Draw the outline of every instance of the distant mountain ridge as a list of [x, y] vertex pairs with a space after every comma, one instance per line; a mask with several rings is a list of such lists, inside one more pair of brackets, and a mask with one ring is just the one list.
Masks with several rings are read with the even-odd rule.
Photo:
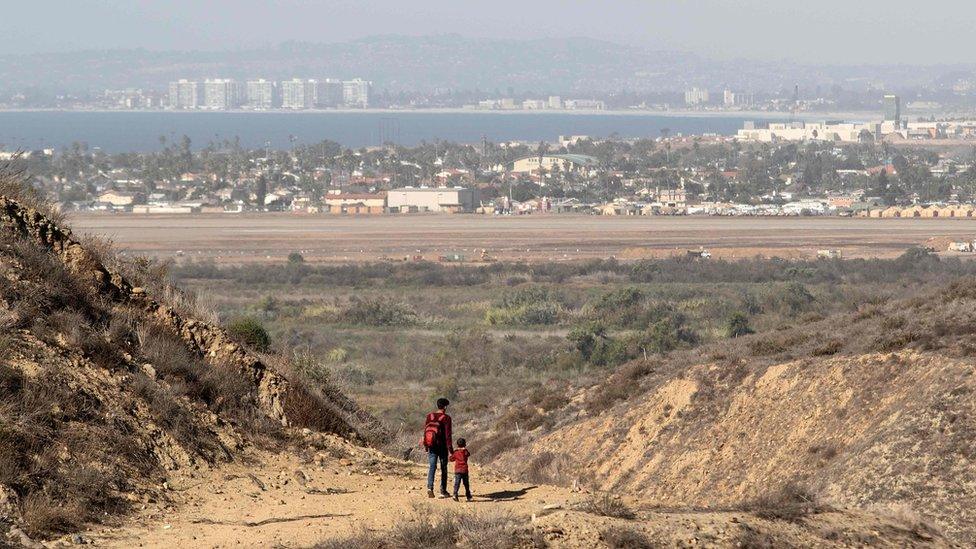
[[452, 34], [417, 37], [384, 35], [337, 43], [288, 42], [274, 47], [227, 51], [178, 51], [120, 50], [0, 56], [0, 90], [16, 90], [33, 86], [59, 91], [96, 92], [106, 88], [138, 87], [164, 90], [166, 82], [180, 78], [228, 77], [233, 78], [366, 78], [375, 81], [377, 89], [398, 92], [453, 90], [506, 91], [586, 95], [626, 90], [632, 92], [681, 91], [690, 86], [772, 91], [791, 88], [796, 83], [810, 88], [842, 83], [854, 86], [886, 80], [891, 86], [918, 86], [932, 82], [951, 71], [972, 72], [973, 66], [814, 67], [788, 62], [759, 62], [748, 60], [713, 61], [691, 53], [656, 50], [582, 37], [525, 39], [521, 40], [473, 38]]

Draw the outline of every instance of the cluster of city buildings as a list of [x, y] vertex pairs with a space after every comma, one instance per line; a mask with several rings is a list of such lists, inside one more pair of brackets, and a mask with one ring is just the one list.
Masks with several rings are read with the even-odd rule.
[[[737, 92], [727, 88], [723, 90], [720, 99], [720, 105], [726, 107], [752, 107], [756, 102], [755, 94], [746, 92]], [[696, 108], [705, 106], [713, 103], [714, 95], [710, 93], [707, 89], [697, 87], [693, 87], [684, 92], [684, 101], [686, 106]], [[714, 103], [719, 104], [717, 99]]]
[[603, 100], [583, 99], [564, 99], [560, 96], [550, 96], [544, 99], [527, 99], [519, 101], [513, 98], [490, 99], [482, 100], [475, 104], [465, 105], [466, 109], [489, 110], [606, 110], [606, 104]]
[[[174, 196], [180, 196], [180, 185], [164, 186], [150, 193], [145, 192], [143, 186], [134, 181], [118, 180], [102, 186], [95, 200], [64, 203], [61, 208], [79, 211], [145, 214], [239, 213], [252, 209], [249, 204], [263, 200], [263, 210], [342, 215], [407, 214], [414, 213], [468, 213], [477, 211], [482, 206], [479, 190], [461, 187], [407, 187], [375, 192], [344, 190], [340, 188], [331, 189], [320, 195], [292, 186], [278, 188], [259, 197], [243, 189], [228, 189], [212, 194], [174, 200]], [[182, 178], [186, 184], [193, 179], [192, 173]]]
[[321, 80], [296, 78], [291, 80], [279, 81], [260, 79], [243, 82], [234, 79], [178, 80], [168, 85], [167, 106], [174, 109], [198, 109], [223, 110], [243, 108], [259, 110], [266, 110], [279, 108], [296, 110], [320, 108], [369, 108], [372, 82], [361, 79], [343, 80], [327, 79]]
[[[939, 203], [904, 206], [884, 206], [878, 198], [865, 196], [863, 191], [819, 197], [794, 198], [789, 192], [770, 197], [778, 202], [751, 204], [703, 200], [682, 188], [642, 188], [631, 198], [618, 198], [608, 202], [583, 202], [576, 198], [560, 198], [541, 196], [519, 201], [506, 196], [483, 200], [480, 189], [460, 186], [408, 187], [375, 191], [333, 188], [318, 196], [294, 186], [278, 188], [259, 198], [243, 189], [227, 189], [210, 196], [173, 200], [179, 185], [169, 188], [165, 185], [151, 193], [146, 193], [135, 182], [120, 180], [103, 186], [95, 200], [62, 204], [63, 208], [81, 211], [147, 214], [239, 213], [249, 210], [254, 200], [264, 200], [263, 209], [270, 211], [288, 211], [312, 214], [359, 216], [363, 215], [443, 213], [515, 214], [575, 213], [606, 216], [822, 216], [829, 215], [880, 218], [976, 218], [976, 205]], [[184, 184], [193, 176], [187, 175]]]
[[902, 115], [900, 98], [896, 95], [888, 94], [883, 97], [883, 116], [881, 120], [865, 122], [829, 121], [814, 122], [802, 121], [764, 123], [746, 122], [743, 128], [737, 132], [736, 138], [743, 141], [770, 143], [781, 141], [814, 141], [860, 143], [881, 141], [922, 140], [948, 140], [957, 139], [964, 140], [976, 138], [976, 120], [951, 120], [907, 121]]
[[976, 120], [932, 121], [921, 121], [913, 122], [886, 120], [862, 123], [837, 121], [773, 123], [760, 124], [748, 122], [737, 133], [737, 140], [770, 143], [781, 141], [825, 141], [855, 143], [875, 142], [883, 140], [892, 141], [951, 140], [970, 140], [976, 138]]

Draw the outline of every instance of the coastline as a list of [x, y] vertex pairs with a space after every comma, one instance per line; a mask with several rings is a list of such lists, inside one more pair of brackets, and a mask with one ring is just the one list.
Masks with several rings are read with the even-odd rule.
[[[241, 109], [214, 110], [128, 109], [94, 109], [28, 108], [2, 108], [0, 113], [79, 113], [102, 114], [122, 113], [129, 114], [164, 114], [183, 115], [206, 114], [296, 115], [307, 114], [323, 115], [336, 114], [386, 114], [423, 115], [428, 114], [522, 116], [635, 116], [673, 118], [696, 118], [711, 119], [734, 118], [753, 118], [759, 120], [781, 120], [791, 117], [789, 112], [767, 111], [726, 111], [670, 110], [665, 111], [628, 109], [596, 110], [592, 109], [552, 110], [498, 110], [455, 108], [406, 109], [388, 108], [352, 109], [313, 109], [293, 110], [283, 109], [263, 110]], [[803, 112], [795, 114], [797, 119], [804, 121], [831, 119], [839, 119], [855, 121], [877, 118], [880, 114], [872, 111], [839, 112]], [[939, 116], [937, 113], [926, 114]]]

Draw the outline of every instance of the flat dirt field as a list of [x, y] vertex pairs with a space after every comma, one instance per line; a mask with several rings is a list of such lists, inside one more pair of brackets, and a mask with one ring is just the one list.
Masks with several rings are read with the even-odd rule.
[[614, 257], [624, 260], [678, 255], [704, 247], [716, 257], [735, 258], [757, 256], [792, 258], [815, 257], [819, 249], [838, 249], [846, 257], [895, 257], [911, 246], [924, 245], [943, 253], [949, 241], [976, 239], [976, 219], [876, 219], [819, 217], [796, 218], [694, 217], [609, 217], [574, 215], [538, 215], [515, 217], [468, 215], [435, 215], [344, 217], [286, 214], [211, 214], [161, 216], [126, 214], [71, 215], [68, 220], [77, 233], [108, 237], [128, 253], [166, 258], [211, 259], [220, 263], [283, 261], [289, 252], [298, 251], [310, 262], [340, 262], [421, 257], [430, 261], [447, 254], [462, 254], [467, 262], [480, 261], [484, 249], [490, 258], [503, 260], [552, 261]]

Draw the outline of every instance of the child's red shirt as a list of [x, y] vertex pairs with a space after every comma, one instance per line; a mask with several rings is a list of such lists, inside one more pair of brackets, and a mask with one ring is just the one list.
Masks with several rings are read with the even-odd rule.
[[454, 467], [455, 473], [468, 473], [468, 465], [467, 461], [470, 454], [466, 448], [459, 448], [454, 451], [449, 458], [450, 461], [454, 462]]

